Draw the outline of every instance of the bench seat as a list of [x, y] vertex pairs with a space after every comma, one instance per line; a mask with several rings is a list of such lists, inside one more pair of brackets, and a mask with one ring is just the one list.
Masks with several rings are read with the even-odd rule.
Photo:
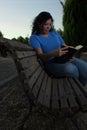
[[[28, 51], [15, 51], [16, 60], [17, 59], [18, 59], [16, 63], [20, 74], [23, 81], [24, 81], [25, 85], [27, 91], [30, 90], [34, 97], [36, 101], [42, 105], [43, 106], [53, 110], [54, 109], [61, 110], [68, 109], [83, 108], [87, 106], [87, 91], [81, 84], [78, 80], [71, 77], [54, 78], [54, 77], [49, 76], [43, 68], [39, 63], [37, 59], [37, 57], [34, 50], [32, 49]], [[26, 87], [26, 83], [27, 81], [27, 85]]]

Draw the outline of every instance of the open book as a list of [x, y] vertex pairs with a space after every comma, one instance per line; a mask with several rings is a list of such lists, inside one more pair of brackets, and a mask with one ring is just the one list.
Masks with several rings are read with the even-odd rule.
[[64, 63], [68, 61], [73, 57], [75, 57], [79, 52], [80, 54], [80, 50], [81, 52], [83, 47], [84, 46], [80, 45], [75, 46], [77, 47], [69, 46], [68, 51], [67, 53], [59, 57], [55, 57], [52, 61], [54, 63]]

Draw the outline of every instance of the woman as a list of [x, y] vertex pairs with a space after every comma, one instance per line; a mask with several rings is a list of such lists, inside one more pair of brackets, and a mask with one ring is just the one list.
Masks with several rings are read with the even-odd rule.
[[[68, 76], [76, 78], [78, 78], [83, 85], [85, 85], [87, 80], [87, 63], [77, 58], [75, 58], [63, 64], [59, 63], [54, 63], [53, 60], [54, 57], [59, 57], [67, 53], [68, 51], [68, 47], [64, 42], [64, 41], [60, 35], [53, 29], [53, 19], [50, 13], [48, 12], [41, 12], [34, 20], [33, 25], [31, 38], [30, 36], [30, 42], [31, 46], [35, 49], [38, 57], [43, 61], [46, 68], [48, 72], [49, 72], [56, 77]], [[61, 47], [64, 46], [63, 48]]]

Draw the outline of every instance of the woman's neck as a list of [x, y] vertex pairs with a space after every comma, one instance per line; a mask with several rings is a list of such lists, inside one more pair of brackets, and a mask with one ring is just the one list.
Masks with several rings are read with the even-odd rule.
[[40, 34], [43, 35], [44, 37], [48, 37], [49, 35], [49, 33], [44, 33], [46, 34]]

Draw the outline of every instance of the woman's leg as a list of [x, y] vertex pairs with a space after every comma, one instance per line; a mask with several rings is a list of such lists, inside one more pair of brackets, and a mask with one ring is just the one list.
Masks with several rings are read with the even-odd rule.
[[70, 76], [71, 77], [78, 78], [79, 76], [78, 67], [77, 69], [76, 65], [75, 65], [70, 62], [68, 62], [64, 64], [52, 63], [47, 63], [45, 66], [47, 71], [51, 73], [49, 74], [51, 74], [56, 77]]
[[79, 74], [79, 79], [82, 84], [85, 85], [87, 81], [87, 63], [84, 61], [80, 59], [76, 58], [75, 59], [72, 63], [78, 68]]

